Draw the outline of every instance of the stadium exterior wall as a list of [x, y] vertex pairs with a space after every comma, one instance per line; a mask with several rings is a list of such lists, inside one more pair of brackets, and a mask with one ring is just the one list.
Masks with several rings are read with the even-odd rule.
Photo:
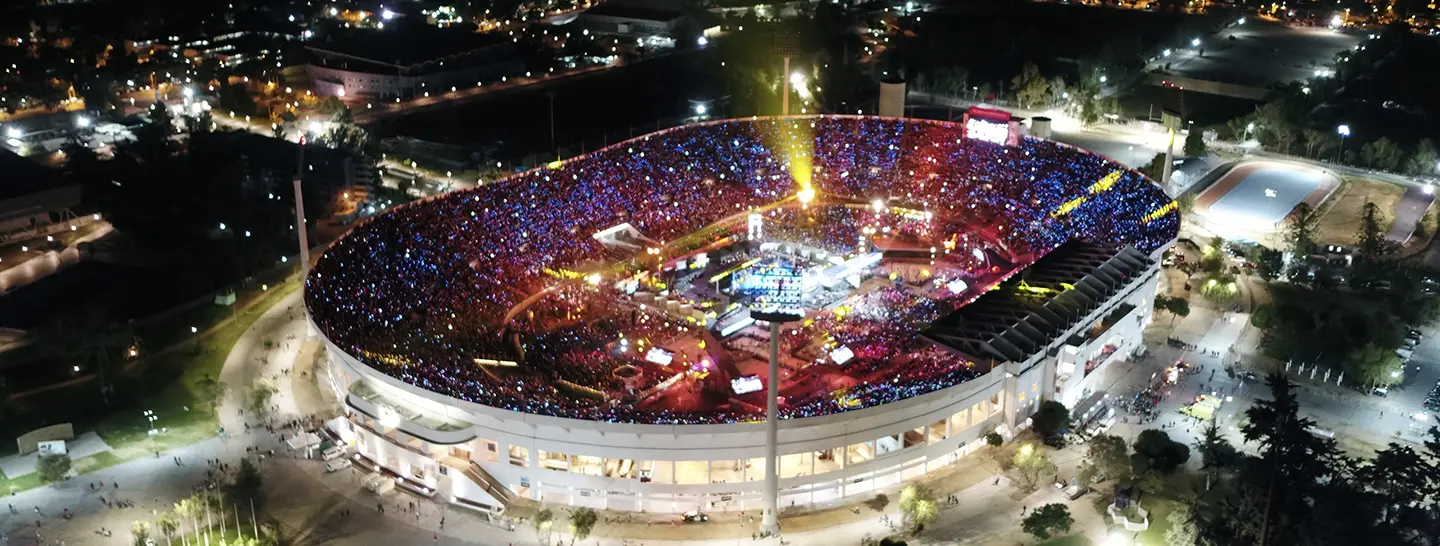
[[[764, 429], [760, 423], [734, 424], [664, 425], [598, 422], [522, 413], [459, 400], [411, 386], [360, 363], [326, 339], [331, 386], [346, 403], [350, 428], [340, 434], [354, 439], [357, 451], [386, 469], [438, 490], [439, 494], [487, 504], [497, 502], [479, 486], [456, 477], [472, 466], [483, 472], [486, 478], [517, 497], [605, 509], [665, 512], [756, 509], [762, 504]], [[1140, 345], [1139, 332], [1149, 323], [1158, 277], [1158, 265], [1026, 361], [1001, 363], [987, 375], [949, 388], [889, 404], [836, 414], [781, 422], [781, 505], [823, 505], [849, 496], [874, 492], [939, 469], [983, 445], [982, 434], [994, 429], [1008, 437], [1025, 427], [1038, 399], [1072, 401], [1094, 388], [1093, 381], [1105, 364], [1130, 354]], [[1134, 307], [1110, 331], [1127, 339], [1093, 371], [1080, 377], [1057, 377], [1057, 356], [1093, 350], [1070, 342], [1125, 305]], [[648, 463], [652, 481], [602, 475], [613, 461], [630, 461], [637, 467]], [[713, 476], [734, 473], [715, 464], [747, 461], [755, 465], [738, 480], [719, 483]], [[839, 468], [820, 472], [817, 453], [837, 453]], [[542, 466], [541, 452], [567, 455], [561, 468]], [[682, 464], [694, 471], [703, 467], [704, 477], [679, 484]], [[600, 462], [588, 470], [562, 469], [578, 457]], [[851, 462], [851, 447], [869, 445], [870, 459]], [[876, 442], [888, 439], [901, 447], [879, 454]], [[787, 457], [810, 461], [808, 470], [787, 463]], [[906, 447], [907, 433], [917, 433], [922, 441]], [[1096, 347], [1111, 338], [1095, 339]]]

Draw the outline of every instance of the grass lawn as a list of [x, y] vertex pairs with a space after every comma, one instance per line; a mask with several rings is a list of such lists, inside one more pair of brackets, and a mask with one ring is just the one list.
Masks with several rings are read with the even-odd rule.
[[1404, 188], [1396, 184], [1355, 176], [1345, 176], [1342, 186], [1328, 202], [1321, 206], [1322, 212], [1318, 219], [1315, 240], [1321, 244], [1354, 245], [1362, 222], [1361, 215], [1366, 202], [1373, 202], [1383, 214], [1382, 231], [1387, 231], [1394, 220], [1394, 208], [1404, 193]]
[[[215, 413], [196, 386], [198, 381], [207, 376], [218, 377], [225, 360], [238, 338], [270, 307], [300, 287], [298, 280], [270, 287], [253, 307], [236, 315], [235, 320], [191, 342], [182, 342], [178, 348], [151, 360], [143, 373], [143, 381], [167, 382], [157, 392], [145, 399], [141, 408], [113, 413], [102, 419], [96, 426], [96, 432], [112, 447], [115, 455], [122, 461], [189, 444], [212, 437], [219, 431]], [[149, 423], [143, 412], [145, 408], [154, 411], [158, 419], [155, 426], [166, 428], [166, 432], [152, 437], [148, 435]]]
[[1141, 504], [1149, 513], [1149, 528], [1138, 535], [1138, 544], [1148, 546], [1165, 546], [1164, 535], [1171, 525], [1167, 518], [1180, 503], [1177, 501], [1155, 495], [1150, 495]]
[[[72, 460], [72, 469], [76, 475], [92, 472], [125, 462], [112, 452], [102, 452], [94, 455]], [[20, 492], [45, 485], [40, 479], [38, 472], [32, 473], [12, 479], [6, 478], [0, 473], [0, 493]]]

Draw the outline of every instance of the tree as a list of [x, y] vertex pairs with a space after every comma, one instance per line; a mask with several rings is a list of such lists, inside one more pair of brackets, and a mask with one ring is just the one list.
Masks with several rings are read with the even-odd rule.
[[1042, 476], [1052, 471], [1054, 466], [1045, 451], [1026, 443], [1017, 450], [1013, 459], [1013, 467], [1018, 475], [1020, 487], [1028, 492], [1036, 489]]
[[1355, 271], [1352, 279], [1361, 284], [1367, 283], [1384, 274], [1387, 264], [1398, 250], [1398, 246], [1387, 238], [1388, 226], [1384, 219], [1383, 214], [1373, 202], [1367, 202], [1362, 209], [1361, 225], [1358, 229]]
[[1427, 460], [1409, 446], [1390, 443], [1386, 449], [1379, 452], [1370, 463], [1357, 469], [1356, 476], [1363, 486], [1384, 496], [1394, 508], [1387, 510], [1386, 520], [1390, 523], [1398, 523], [1404, 513], [1420, 507], [1430, 493], [1435, 491], [1438, 486], [1430, 484], [1437, 470], [1435, 464]]
[[1048, 540], [1053, 534], [1064, 534], [1069, 532], [1074, 521], [1066, 505], [1057, 503], [1050, 503], [1039, 507], [1022, 521], [1022, 530], [1040, 540]]
[[938, 506], [935, 501], [934, 491], [924, 484], [911, 484], [901, 490], [899, 505], [903, 520], [910, 529], [917, 532], [938, 516]]
[[37, 462], [36, 471], [41, 481], [47, 483], [52, 483], [66, 478], [70, 471], [73, 463], [67, 454], [54, 454], [52, 455], [40, 455]]
[[1162, 491], [1165, 485], [1165, 479], [1164, 474], [1154, 469], [1150, 469], [1136, 475], [1132, 482], [1132, 486], [1146, 494], [1156, 494]]
[[1245, 441], [1256, 445], [1263, 461], [1249, 464], [1235, 483], [1243, 488], [1238, 506], [1252, 506], [1250, 513], [1235, 513], [1222, 516], [1239, 518], [1218, 534], [1235, 537], [1230, 543], [1265, 542], [1274, 544], [1303, 542], [1297, 538], [1322, 530], [1335, 531], [1330, 524], [1307, 530], [1310, 525], [1321, 526], [1313, 499], [1329, 490], [1324, 484], [1343, 478], [1346, 466], [1333, 439], [1316, 436], [1309, 431], [1316, 425], [1312, 420], [1300, 417], [1293, 384], [1281, 374], [1272, 374], [1265, 379], [1271, 392], [1271, 399], [1256, 400], [1245, 412], [1246, 420], [1239, 428]]
[[1330, 132], [1307, 128], [1301, 130], [1300, 138], [1304, 144], [1307, 157], [1318, 158], [1325, 155], [1329, 148], [1333, 147], [1336, 142]]
[[1385, 137], [1381, 137], [1362, 146], [1359, 153], [1360, 160], [1365, 166], [1384, 171], [1394, 171], [1400, 161], [1403, 153], [1399, 145]]
[[1314, 239], [1318, 220], [1313, 214], [1313, 210], [1307, 202], [1302, 201], [1295, 207], [1287, 218], [1287, 226], [1285, 232], [1285, 240], [1298, 260], [1301, 261], [1314, 251], [1316, 244]]
[[1133, 446], [1135, 453], [1131, 456], [1132, 470], [1136, 475], [1141, 475], [1152, 469], [1168, 475], [1190, 458], [1189, 448], [1183, 444], [1173, 441], [1165, 432], [1154, 429], [1146, 429], [1138, 435]]
[[1403, 364], [1398, 356], [1387, 346], [1383, 346], [1372, 343], [1368, 343], [1360, 348], [1350, 353], [1343, 362], [1344, 369], [1347, 374], [1361, 384], [1369, 388], [1392, 385], [1400, 382], [1403, 376]]
[[582, 507], [569, 510], [570, 530], [572, 534], [571, 544], [573, 545], [576, 541], [582, 541], [588, 537], [596, 524], [598, 518], [597, 514], [593, 509]]
[[164, 511], [157, 515], [155, 524], [160, 534], [166, 538], [168, 545], [176, 534], [180, 526], [180, 520], [178, 515], [171, 511]]
[[1179, 297], [1168, 298], [1165, 309], [1172, 313], [1172, 317], [1177, 317], [1182, 318], [1187, 317], [1190, 313], [1190, 306], [1188, 299]]
[[548, 546], [553, 528], [555, 515], [551, 509], [546, 508], [539, 511], [534, 517], [533, 522], [539, 541], [542, 546]]
[[1192, 193], [1186, 193], [1177, 198], [1177, 205], [1180, 211], [1185, 214], [1189, 214], [1193, 212], [1196, 195]]
[[1268, 281], [1278, 278], [1284, 269], [1283, 254], [1277, 250], [1262, 246], [1257, 245], [1252, 248], [1252, 252], [1250, 258], [1256, 265], [1256, 274]]
[[998, 447], [1003, 444], [1004, 438], [997, 432], [993, 430], [987, 433], [986, 433], [984, 437], [986, 444], [992, 447]]
[[1126, 476], [1130, 469], [1130, 461], [1128, 457], [1128, 450], [1124, 439], [1111, 435], [1100, 435], [1090, 440], [1088, 444], [1086, 462], [1095, 467], [1100, 482], [1106, 479], [1120, 479]]
[[1165, 153], [1157, 153], [1147, 165], [1140, 167], [1140, 172], [1155, 181], [1159, 182], [1163, 176], [1163, 170], [1165, 163]]
[[1437, 151], [1433, 142], [1427, 138], [1419, 141], [1413, 151], [1407, 156], [1402, 170], [1407, 174], [1416, 175], [1434, 175], [1437, 170]]
[[150, 522], [141, 520], [132, 521], [130, 528], [134, 546], [147, 546], [151, 533], [151, 526]]
[[196, 381], [196, 388], [202, 400], [205, 400], [212, 408], [216, 408], [228, 391], [228, 385], [208, 374], [206, 374]]
[[261, 498], [262, 479], [258, 469], [248, 457], [240, 461], [234, 476], [227, 485], [225, 489], [226, 494], [231, 504], [239, 504], [251, 502]]
[[255, 414], [261, 416], [268, 415], [271, 409], [270, 401], [274, 394], [278, 392], [278, 388], [270, 381], [265, 379], [260, 379], [252, 387], [250, 391], [247, 404], [250, 411]]
[[1171, 524], [1163, 536], [1166, 546], [1195, 546], [1198, 533], [1197, 527], [1188, 505], [1180, 504], [1165, 518]]
[[1026, 63], [1022, 68], [1021, 73], [1012, 80], [1013, 87], [1015, 91], [1017, 101], [1022, 108], [1031, 109], [1036, 103], [1045, 101], [1051, 82], [1041, 74], [1038, 66], [1032, 63]]
[[1238, 453], [1235, 448], [1231, 445], [1221, 436], [1217, 421], [1212, 419], [1202, 431], [1203, 436], [1195, 441], [1194, 447], [1201, 454], [1202, 468], [1207, 469], [1226, 467], [1237, 459]]
[[1032, 417], [1032, 429], [1043, 438], [1053, 438], [1068, 427], [1070, 418], [1069, 410], [1062, 403], [1052, 400], [1046, 400], [1041, 403]]
[[1187, 135], [1184, 141], [1183, 152], [1186, 156], [1193, 157], [1198, 157], [1203, 156], [1207, 153], [1208, 149], [1203, 137], [1203, 131], [1197, 128], [1192, 128]]

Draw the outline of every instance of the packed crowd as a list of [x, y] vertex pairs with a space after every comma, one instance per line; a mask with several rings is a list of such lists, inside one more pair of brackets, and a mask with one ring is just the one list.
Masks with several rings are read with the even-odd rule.
[[[562, 283], [578, 283], [552, 274], [575, 266], [632, 259], [590, 236], [625, 221], [655, 241], [670, 241], [728, 217], [795, 195], [799, 187], [791, 172], [810, 165], [820, 198], [866, 203], [877, 200], [933, 214], [939, 226], [986, 225], [1010, 258], [1041, 255], [1071, 238], [1130, 244], [1148, 252], [1175, 238], [1180, 221], [1174, 212], [1158, 214], [1171, 200], [1141, 175], [1088, 153], [1049, 141], [1026, 139], [1015, 149], [961, 138], [959, 128], [943, 123], [848, 117], [728, 121], [679, 128], [628, 141], [553, 168], [537, 169], [481, 188], [442, 195], [376, 217], [331, 246], [307, 280], [306, 300], [315, 322], [340, 348], [376, 369], [410, 383], [452, 397], [516, 411], [595, 420], [653, 423], [703, 423], [748, 420], [756, 416], [740, 412], [674, 412], [564, 394], [550, 380], [558, 379], [603, 387], [614, 359], [595, 352], [618, 337], [621, 327], [584, 321], [581, 302], [568, 311], [514, 318], [509, 312], [532, 295]], [[902, 343], [892, 350], [866, 348], [918, 363], [904, 370], [905, 381], [872, 381], [853, 390], [863, 408], [962, 383], [976, 372], [916, 344]], [[841, 237], [860, 228], [852, 224], [845, 229], [806, 229], [813, 241], [842, 253], [856, 244]], [[820, 399], [786, 407], [787, 415], [799, 417], [851, 409]], [[873, 221], [873, 215], [839, 210], [825, 216], [828, 223]], [[482, 369], [471, 362], [479, 358], [521, 361], [517, 367]], [[885, 338], [905, 338], [888, 327]]]

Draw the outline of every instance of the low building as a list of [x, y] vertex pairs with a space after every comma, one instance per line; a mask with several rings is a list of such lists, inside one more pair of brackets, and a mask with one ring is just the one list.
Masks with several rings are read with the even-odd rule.
[[476, 33], [472, 30], [455, 27], [444, 29], [421, 25], [407, 25], [403, 28], [354, 31], [341, 38], [305, 44], [312, 56], [306, 67], [316, 93], [322, 96], [396, 98], [406, 98], [447, 91], [452, 87], [470, 87], [523, 74], [524, 66], [508, 37]]
[[0, 173], [4, 173], [5, 184], [0, 185], [0, 242], [7, 242], [45, 235], [67, 229], [67, 221], [76, 217], [71, 209], [79, 206], [81, 202], [81, 186], [77, 183], [64, 179], [60, 173], [0, 147]]
[[612, 34], [642, 36], [657, 35], [673, 35], [679, 29], [687, 25], [693, 24], [693, 19], [685, 13], [661, 8], [626, 4], [605, 3], [587, 10], [579, 16], [578, 21], [581, 25], [603, 34]]

